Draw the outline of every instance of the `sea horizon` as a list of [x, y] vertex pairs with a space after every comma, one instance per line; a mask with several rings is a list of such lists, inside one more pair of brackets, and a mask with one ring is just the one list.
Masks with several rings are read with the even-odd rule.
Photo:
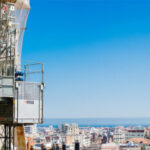
[[54, 126], [52, 127], [56, 128], [60, 127], [63, 124], [65, 123], [70, 124], [78, 124], [79, 127], [111, 127], [122, 126], [126, 127], [131, 126], [150, 126], [150, 117], [142, 117], [136, 118], [138, 117], [128, 118], [123, 118], [119, 117], [121, 118], [48, 118], [44, 119], [44, 123], [43, 124], [39, 124], [38, 127], [43, 127]]

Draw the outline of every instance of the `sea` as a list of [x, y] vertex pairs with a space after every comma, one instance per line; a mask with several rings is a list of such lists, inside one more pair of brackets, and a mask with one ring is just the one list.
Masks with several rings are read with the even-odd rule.
[[38, 124], [38, 127], [46, 127], [53, 126], [55, 128], [60, 128], [63, 123], [72, 124], [78, 124], [79, 127], [113, 127], [122, 126], [126, 127], [133, 126], [143, 127], [150, 126], [150, 118], [46, 118], [48, 119], [44, 119], [44, 123], [42, 124]]

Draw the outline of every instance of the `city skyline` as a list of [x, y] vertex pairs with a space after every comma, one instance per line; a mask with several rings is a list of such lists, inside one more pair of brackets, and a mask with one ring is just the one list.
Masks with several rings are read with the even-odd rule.
[[23, 50], [23, 60], [29, 57], [36, 61], [40, 59], [45, 65], [45, 102], [44, 109], [46, 118], [78, 118], [87, 117], [91, 118], [108, 117], [150, 117], [149, 113], [150, 97], [149, 91], [150, 87], [150, 63], [149, 59], [150, 51], [150, 22], [149, 18], [150, 14], [149, 8], [150, 6], [150, 2], [139, 0], [125, 0], [121, 1], [117, 0], [110, 1], [110, 0], [79, 1], [57, 0], [46, 0], [42, 5], [40, 0], [35, 1], [31, 1], [31, 10], [24, 39]]

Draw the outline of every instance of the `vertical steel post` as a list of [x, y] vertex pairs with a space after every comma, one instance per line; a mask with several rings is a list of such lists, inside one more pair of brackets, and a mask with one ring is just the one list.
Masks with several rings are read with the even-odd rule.
[[26, 73], [27, 75], [26, 65], [24, 65], [24, 81], [26, 81]]
[[8, 124], [4, 125], [4, 137], [0, 137], [3, 138], [4, 138], [4, 149], [7, 150], [12, 150], [13, 147], [13, 150], [14, 150], [14, 126], [12, 125], [6, 125]]

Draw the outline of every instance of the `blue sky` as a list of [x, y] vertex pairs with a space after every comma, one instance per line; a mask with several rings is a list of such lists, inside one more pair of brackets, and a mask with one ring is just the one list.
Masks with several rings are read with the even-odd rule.
[[43, 62], [45, 65], [45, 105], [44, 109], [46, 118], [73, 118], [88, 117], [92, 118], [99, 117], [150, 117], [149, 109], [150, 103], [150, 2], [145, 0], [46, 0], [42, 2], [39, 0], [31, 0], [31, 10], [28, 21], [27, 28], [24, 39], [22, 59], [31, 60]]

